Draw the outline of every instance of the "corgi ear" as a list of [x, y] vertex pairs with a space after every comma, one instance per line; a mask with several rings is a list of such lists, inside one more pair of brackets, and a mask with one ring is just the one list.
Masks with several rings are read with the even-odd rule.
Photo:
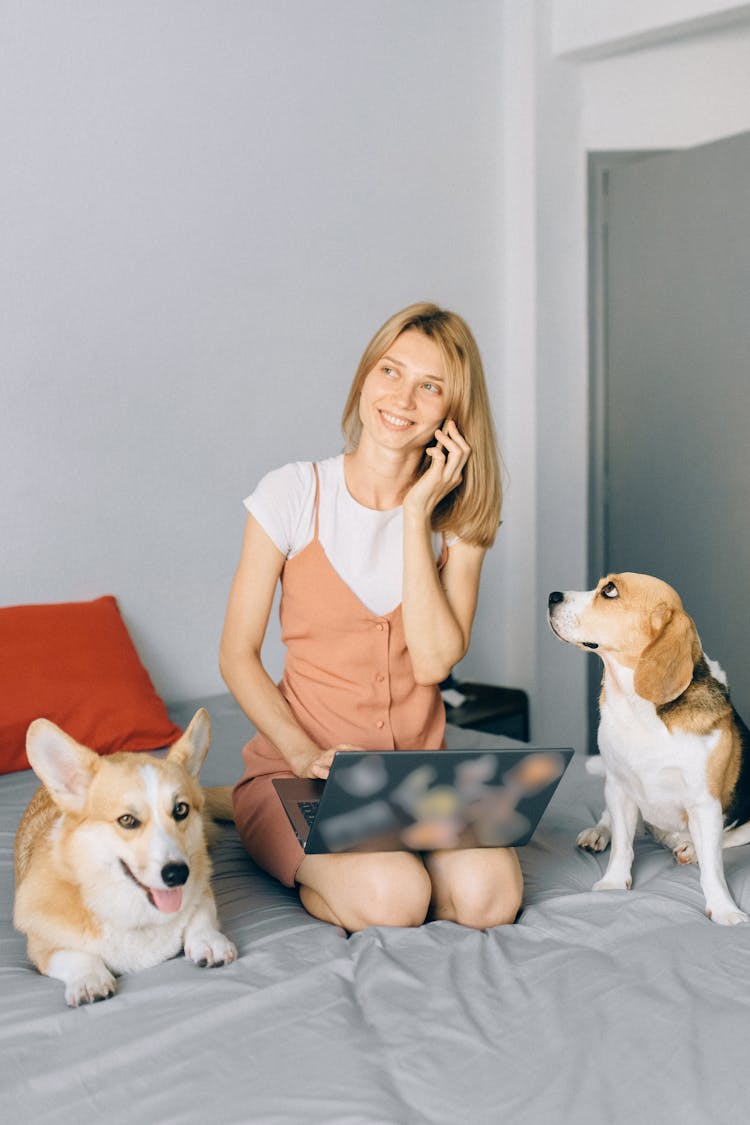
[[696, 629], [692, 620], [683, 610], [675, 610], [665, 605], [660, 605], [651, 614], [650, 622], [654, 637], [641, 656], [634, 674], [634, 687], [637, 694], [658, 706], [663, 705], [677, 698], [685, 690], [692, 680], [698, 645]]
[[78, 743], [48, 719], [37, 719], [28, 727], [26, 745], [29, 762], [56, 804], [65, 811], [79, 812], [83, 810], [88, 789], [99, 762], [98, 756], [91, 750]]
[[210, 719], [207, 711], [201, 707], [195, 714], [181, 738], [173, 745], [167, 756], [169, 760], [184, 766], [192, 776], [197, 778], [209, 748], [211, 732]]

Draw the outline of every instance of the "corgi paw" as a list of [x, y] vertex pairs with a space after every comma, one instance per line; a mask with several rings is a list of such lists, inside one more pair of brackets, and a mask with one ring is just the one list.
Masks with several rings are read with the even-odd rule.
[[673, 849], [673, 855], [676, 862], [682, 865], [693, 864], [697, 863], [697, 855], [692, 840], [686, 840]]
[[233, 962], [237, 957], [237, 949], [231, 941], [218, 931], [209, 931], [190, 936], [185, 945], [185, 955], [200, 967], [216, 967]]
[[67, 981], [65, 989], [65, 1000], [68, 1006], [74, 1007], [106, 999], [115, 994], [117, 987], [115, 979], [104, 965], [101, 971]]
[[706, 915], [714, 922], [720, 925], [730, 926], [750, 922], [750, 917], [734, 905], [726, 908], [712, 909], [706, 906]]
[[576, 839], [577, 846], [590, 851], [596, 852], [600, 852], [606, 849], [610, 843], [611, 833], [608, 827], [598, 824], [580, 832]]
[[632, 878], [620, 879], [609, 878], [605, 876], [602, 879], [595, 883], [592, 889], [595, 891], [610, 890], [630, 890], [632, 886]]
[[46, 975], [62, 981], [65, 986], [65, 1001], [71, 1008], [112, 997], [117, 989], [116, 979], [99, 956], [68, 950], [60, 950], [51, 956], [46, 966]]

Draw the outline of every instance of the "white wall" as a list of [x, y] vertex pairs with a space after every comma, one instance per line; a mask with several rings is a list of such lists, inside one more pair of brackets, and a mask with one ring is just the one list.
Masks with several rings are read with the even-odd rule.
[[[585, 743], [585, 657], [558, 644], [547, 630], [544, 610], [549, 590], [586, 585], [588, 423], [587, 419], [586, 160], [591, 150], [683, 146], [750, 129], [750, 44], [746, 5], [648, 0], [624, 6], [617, 0], [356, 0], [5, 0], [0, 41], [0, 134], [5, 138], [0, 186], [0, 355], [0, 604], [116, 595], [159, 689], [170, 699], [221, 690], [215, 659], [227, 591], [240, 542], [243, 496], [267, 468], [291, 458], [323, 456], [339, 448], [339, 408], [363, 344], [382, 319], [413, 298], [432, 297], [466, 314], [484, 351], [510, 482], [503, 529], [486, 565], [474, 642], [461, 673], [530, 689], [535, 739]], [[268, 653], [272, 670], [279, 670], [282, 651], [274, 635]]]
[[750, 13], [745, 23], [713, 28], [704, 34], [680, 38], [673, 43], [656, 43], [649, 49], [591, 62], [581, 68], [583, 104], [582, 125], [583, 140], [588, 150], [682, 148], [709, 142], [748, 130], [750, 121]]
[[685, 37], [703, 35], [715, 29], [732, 28], [746, 22], [750, 14], [750, 4], [716, 0], [626, 0], [594, 0], [553, 0], [550, 12], [551, 46], [554, 56], [581, 59], [590, 59], [643, 49], [662, 42], [672, 44]]
[[[502, 435], [503, 276], [502, 10], [493, 0], [38, 0], [6, 0], [0, 43], [2, 401], [0, 419], [0, 604], [81, 599], [114, 592], [157, 686], [168, 699], [218, 692], [217, 643], [244, 518], [241, 500], [267, 469], [290, 459], [326, 456], [340, 449], [339, 413], [363, 345], [387, 315], [415, 299], [433, 298], [465, 314], [483, 350]], [[511, 589], [501, 545], [487, 564], [475, 642], [465, 673], [496, 680], [509, 670], [504, 632]], [[273, 635], [267, 653], [272, 672], [281, 669], [281, 646]]]

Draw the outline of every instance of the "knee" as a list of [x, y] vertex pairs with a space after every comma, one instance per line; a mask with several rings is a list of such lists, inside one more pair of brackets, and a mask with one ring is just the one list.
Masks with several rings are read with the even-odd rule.
[[457, 923], [472, 928], [484, 930], [498, 926], [512, 924], [515, 920], [521, 907], [523, 894], [523, 877], [515, 853], [509, 853], [500, 872], [473, 872], [471, 877], [453, 880], [449, 893], [452, 918]]
[[350, 915], [345, 927], [351, 931], [359, 931], [371, 926], [416, 927], [425, 921], [430, 902], [431, 888], [429, 877], [422, 864], [413, 857], [399, 855], [399, 859], [406, 859], [410, 862], [382, 863], [385, 857], [381, 856], [363, 874], [356, 901], [349, 904]]
[[455, 921], [460, 924], [471, 928], [484, 930], [514, 923], [522, 905], [522, 884], [514, 885], [492, 893], [478, 893], [458, 894], [454, 897]]

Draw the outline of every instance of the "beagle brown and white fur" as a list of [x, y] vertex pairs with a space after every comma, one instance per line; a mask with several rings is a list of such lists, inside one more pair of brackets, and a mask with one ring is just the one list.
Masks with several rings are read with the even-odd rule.
[[552, 593], [549, 597], [549, 622], [554, 633], [564, 641], [597, 653], [604, 665], [600, 703], [599, 746], [601, 757], [592, 759], [593, 771], [604, 774], [606, 809], [597, 825], [580, 833], [577, 844], [594, 851], [603, 851], [612, 839], [608, 869], [593, 889], [629, 889], [639, 812], [652, 835], [671, 850], [679, 863], [698, 862], [707, 915], [719, 924], [731, 925], [750, 920], [732, 899], [725, 878], [721, 849], [750, 843], [750, 733], [731, 703], [724, 670], [704, 654], [698, 634], [677, 593], [662, 580], [642, 574], [626, 573], [604, 577], [593, 591]]

